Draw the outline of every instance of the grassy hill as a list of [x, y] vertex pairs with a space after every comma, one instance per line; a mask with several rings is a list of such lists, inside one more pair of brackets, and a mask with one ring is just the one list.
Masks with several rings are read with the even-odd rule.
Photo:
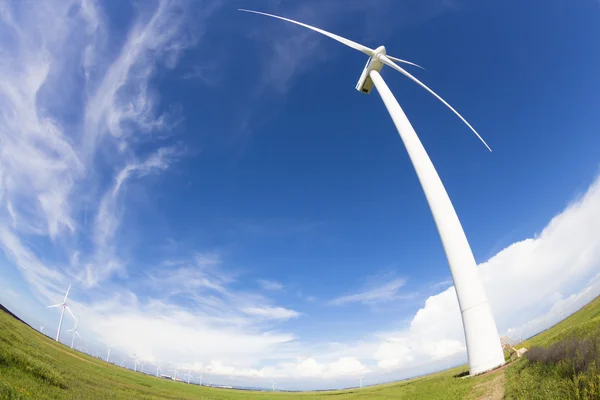
[[[459, 367], [427, 376], [399, 382], [358, 389], [327, 392], [286, 393], [256, 392], [203, 387], [164, 380], [118, 367], [73, 350], [43, 335], [4, 312], [0, 311], [0, 399], [193, 399], [216, 400], [289, 399], [311, 400], [382, 399], [464, 399], [503, 398], [505, 376], [513, 381], [507, 384], [507, 398], [536, 398], [535, 380], [536, 374], [533, 367], [536, 363], [525, 360], [517, 362], [505, 369], [474, 378], [456, 378], [466, 373], [466, 367]], [[600, 299], [596, 299], [591, 304], [554, 327], [533, 338], [529, 342], [535, 345], [551, 345], [571, 335], [594, 331], [600, 324]]]
[[600, 399], [600, 296], [580, 310], [549, 329], [528, 340], [532, 350], [523, 358], [506, 370], [506, 399], [555, 399], [559, 400], [578, 399]]

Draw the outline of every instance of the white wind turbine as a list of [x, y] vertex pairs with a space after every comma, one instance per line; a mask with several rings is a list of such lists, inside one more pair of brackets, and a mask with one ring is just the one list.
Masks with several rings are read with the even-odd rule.
[[434, 96], [458, 116], [476, 135], [491, 152], [489, 147], [477, 132], [457, 111], [438, 95], [395, 62], [417, 66], [416, 64], [387, 55], [384, 46], [372, 49], [324, 30], [293, 20], [262, 12], [240, 9], [240, 11], [268, 16], [296, 24], [320, 33], [367, 55], [369, 58], [356, 86], [357, 91], [369, 94], [375, 85], [396, 127], [409, 155], [421, 184], [435, 221], [451, 271], [461, 312], [468, 354], [470, 375], [475, 375], [495, 368], [504, 364], [503, 352], [495, 321], [489, 305], [485, 291], [478, 272], [476, 263], [463, 229], [443, 184], [414, 129], [380, 74], [381, 69], [386, 65], [404, 75]]
[[276, 382], [272, 381], [272, 391], [275, 391], [275, 383]]
[[58, 342], [60, 337], [61, 328], [65, 309], [67, 310], [74, 320], [76, 320], [76, 318], [66, 303], [67, 299], [70, 289], [71, 285], [69, 285], [69, 286], [66, 293], [62, 303], [57, 304], [46, 307], [49, 308], [62, 307], [62, 309], [58, 327], [57, 335], [55, 340]]
[[186, 375], [188, 379], [187, 380], [187, 384], [191, 383], [190, 382], [191, 377], [192, 379], [191, 370], [188, 370], [188, 373], [183, 376], [186, 377]]
[[45, 326], [40, 325], [40, 332], [43, 333], [44, 327]]
[[363, 378], [365, 377], [361, 376], [359, 379], [360, 379], [360, 383], [359, 387], [362, 388], [363, 386]]
[[72, 340], [71, 345], [72, 350], [74, 346], [74, 344], [75, 336], [79, 337], [80, 340], [81, 338], [81, 337], [77, 329], [78, 327], [78, 319], [77, 321], [76, 319], [74, 328], [66, 331], [69, 332], [73, 332]]
[[200, 381], [200, 386], [204, 385], [203, 384], [203, 373], [202, 373], [197, 377]]
[[108, 350], [106, 360], [106, 362], [109, 362], [111, 350], [115, 345], [108, 345]]
[[157, 363], [156, 368], [157, 366], [156, 371], [156, 377], [160, 376], [159, 375], [159, 371], [163, 372], [162, 371], [161, 367], [158, 364]]
[[137, 357], [135, 353], [133, 353], [134, 363], [134, 371], [137, 372], [137, 366], [138, 362], [139, 362]]
[[177, 378], [178, 371], [175, 367], [174, 369], [168, 370], [168, 372], [173, 372], [173, 380], [176, 380]]

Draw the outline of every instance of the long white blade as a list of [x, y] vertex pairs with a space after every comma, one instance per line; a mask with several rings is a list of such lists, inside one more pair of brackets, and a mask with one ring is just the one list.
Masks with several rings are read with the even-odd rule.
[[70, 284], [65, 295], [63, 302], [66, 302], [71, 286], [71, 284]]
[[419, 65], [406, 60], [405, 60], [390, 56], [391, 55], [386, 55], [388, 58], [394, 61], [410, 65], [417, 67], [424, 70], [424, 69], [426, 69]]
[[246, 9], [237, 9], [240, 11], [251, 13], [258, 14], [275, 18], [296, 24], [312, 30], [322, 34], [363, 53], [369, 56], [373, 56], [373, 50], [367, 47], [355, 42], [332, 33], [323, 30], [303, 23], [286, 18], [262, 12], [255, 11]]
[[47, 306], [47, 308], [52, 308], [59, 307], [63, 305], [61, 302], [60, 304], [58, 304]]
[[402, 68], [396, 64], [385, 55], [379, 55], [378, 57], [381, 62], [391, 67], [404, 75], [413, 81], [426, 90], [439, 100], [458, 116], [476, 135], [482, 142], [487, 148], [491, 153], [491, 149], [484, 140], [472, 126], [451, 106], [443, 99], [432, 90], [409, 73]]
[[75, 333], [81, 340], [81, 337], [79, 333], [77, 332], [79, 331], [75, 331]]
[[77, 320], [77, 319], [72, 312], [69, 307], [65, 304], [64, 306], [69, 313], [72, 317], [73, 319]]
[[70, 329], [65, 332], [71, 332], [75, 330], [76, 329]]

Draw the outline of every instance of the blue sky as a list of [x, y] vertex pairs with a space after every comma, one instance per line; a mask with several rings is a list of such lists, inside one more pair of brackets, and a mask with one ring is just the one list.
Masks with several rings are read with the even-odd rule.
[[403, 145], [376, 91], [367, 96], [353, 90], [366, 56], [308, 30], [261, 16], [237, 12], [240, 7], [269, 12], [310, 23], [374, 48], [384, 43], [389, 54], [425, 66], [411, 72], [452, 104], [480, 132], [494, 151], [490, 154], [466, 126], [432, 96], [387, 67], [382, 74], [412, 122], [446, 186], [475, 254], [501, 334], [528, 335], [574, 310], [600, 290], [600, 182], [598, 178], [600, 59], [593, 38], [600, 34], [598, 1], [506, 2], [446, 1], [161, 2], [106, 3], [72, 0], [33, 8], [17, 2], [2, 4], [0, 80], [0, 302], [49, 335], [55, 335], [59, 312], [44, 306], [58, 302], [70, 283], [72, 311], [80, 318], [81, 346], [105, 353], [105, 344], [115, 344], [114, 357], [130, 363], [133, 352], [150, 363], [203, 372], [216, 382], [269, 386], [274, 379], [282, 389], [354, 386], [362, 374], [367, 384], [414, 375], [466, 360], [461, 324], [447, 263], [426, 202]]

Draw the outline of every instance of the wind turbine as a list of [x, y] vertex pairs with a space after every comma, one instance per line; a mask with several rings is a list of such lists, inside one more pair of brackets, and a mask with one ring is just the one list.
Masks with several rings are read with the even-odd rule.
[[161, 367], [157, 364], [156, 373], [156, 377], [158, 377], [159, 371], [162, 371]]
[[240, 9], [242, 11], [266, 16], [286, 21], [318, 32], [365, 54], [369, 57], [356, 86], [357, 91], [369, 94], [375, 85], [397, 129], [415, 169], [434, 218], [451, 271], [461, 312], [467, 348], [470, 374], [476, 375], [503, 365], [505, 362], [496, 324], [467, 239], [457, 215], [441, 180], [413, 127], [380, 74], [381, 69], [386, 65], [404, 75], [434, 96], [452, 111], [468, 126], [490, 151], [492, 150], [472, 126], [451, 106], [432, 90], [400, 66], [396, 62], [420, 67], [416, 64], [387, 55], [384, 45], [373, 49], [326, 31], [300, 22], [274, 15], [256, 11]]
[[134, 371], [137, 372], [137, 369], [138, 359], [135, 353], [133, 353], [134, 361]]
[[110, 355], [112, 347], [114, 347], [114, 345], [109, 345], [108, 348], [107, 356], [106, 358], [106, 362], [109, 362]]
[[75, 337], [77, 335], [81, 340], [81, 337], [77, 329], [78, 327], [78, 319], [77, 321], [76, 319], [74, 328], [66, 331], [69, 332], [73, 332], [72, 340], [71, 344], [71, 348], [73, 349]]
[[199, 378], [200, 382], [200, 386], [204, 385], [203, 384], [203, 373], [201, 373], [200, 376], [196, 377]]
[[167, 371], [169, 372], [173, 372], [173, 380], [176, 380], [177, 378], [177, 376], [178, 372], [176, 368], [172, 369]]
[[45, 326], [40, 325], [40, 332], [43, 333], [44, 327]]
[[70, 309], [67, 305], [66, 301], [70, 290], [71, 285], [69, 285], [69, 286], [66, 293], [62, 303], [57, 304], [46, 307], [49, 308], [62, 307], [62, 309], [58, 327], [57, 335], [55, 340], [58, 342], [60, 337], [61, 328], [65, 309], [67, 310], [74, 320], [76, 320], [76, 318]]
[[143, 373], [144, 373], [144, 369], [145, 363], [143, 363], [141, 364], [141, 368], [140, 372]]
[[188, 370], [188, 373], [183, 376], [185, 377], [186, 375], [188, 379], [187, 380], [187, 384], [191, 383], [190, 382], [191, 376], [192, 378], [191, 371], [192, 370]]
[[272, 381], [272, 391], [275, 391], [275, 383], [276, 382]]
[[362, 376], [358, 379], [360, 379], [360, 383], [359, 387], [362, 388], [363, 386], [363, 376]]

